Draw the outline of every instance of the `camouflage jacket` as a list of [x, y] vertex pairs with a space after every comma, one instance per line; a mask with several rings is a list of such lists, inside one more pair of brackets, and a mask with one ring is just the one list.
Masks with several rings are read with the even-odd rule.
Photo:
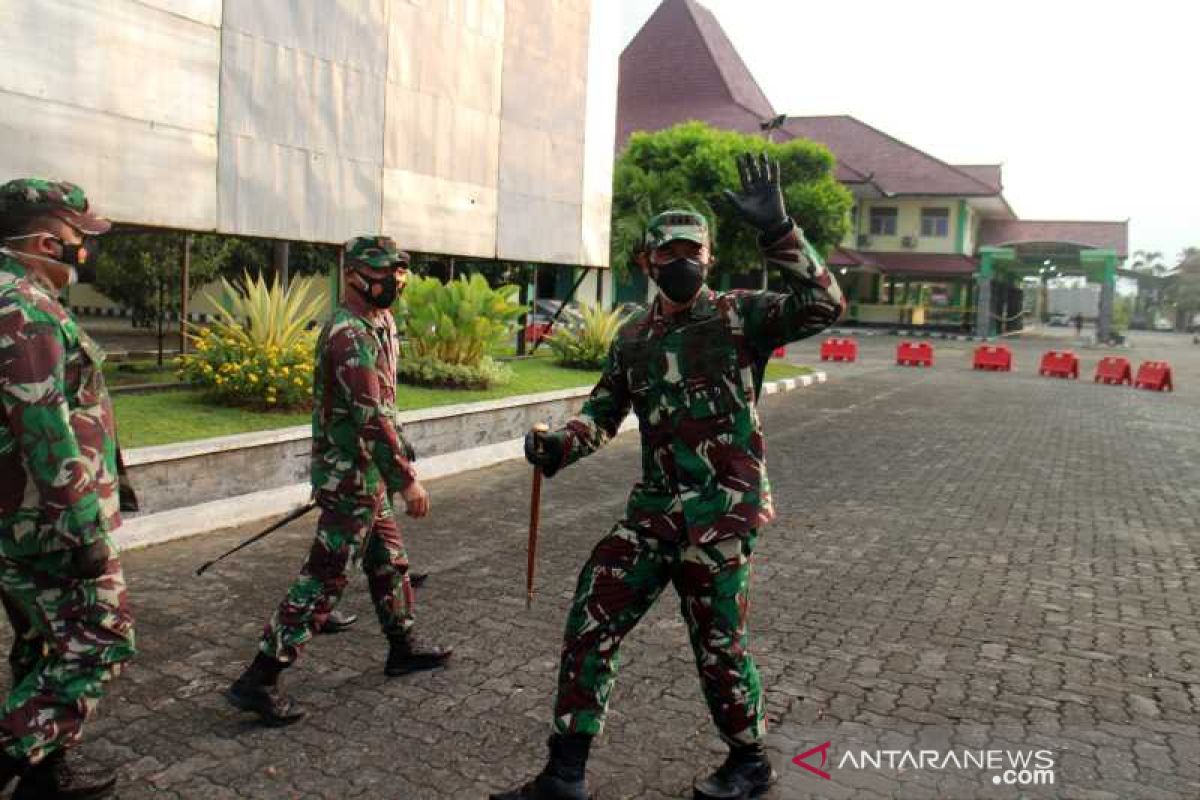
[[120, 525], [120, 495], [115, 420], [102, 372], [104, 353], [56, 298], [28, 276], [22, 264], [0, 252], [0, 557], [28, 556], [91, 544]]
[[623, 324], [609, 352], [606, 369], [578, 416], [554, 434], [564, 441], [564, 466], [592, 453], [614, 436], [631, 407], [638, 419], [642, 443], [642, 478], [634, 487], [627, 504], [626, 524], [671, 542], [685, 537], [693, 543], [706, 543], [741, 535], [770, 521], [774, 514], [764, 457], [764, 442], [756, 406], [762, 369], [776, 347], [816, 334], [836, 320], [845, 308], [840, 289], [795, 224], [783, 237], [762, 247], [767, 261], [781, 271], [789, 292], [739, 291], [717, 293], [705, 287], [691, 309], [673, 318], [664, 314], [658, 301]]
[[405, 490], [416, 478], [412, 450], [403, 436], [395, 408], [398, 353], [398, 335], [391, 311], [375, 311], [351, 293], [324, 326], [318, 342], [314, 378], [312, 485], [316, 494], [332, 493], [342, 498], [355, 497], [370, 503], [381, 492], [395, 493]]

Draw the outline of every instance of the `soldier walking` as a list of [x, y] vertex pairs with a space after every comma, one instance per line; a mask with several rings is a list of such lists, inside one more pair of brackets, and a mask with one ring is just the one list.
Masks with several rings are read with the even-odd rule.
[[113, 411], [102, 373], [104, 354], [56, 297], [68, 284], [95, 279], [95, 237], [109, 232], [111, 223], [92, 214], [83, 190], [69, 183], [21, 178], [0, 186], [0, 597], [15, 635], [11, 653], [12, 686], [0, 710], [0, 792], [14, 778], [19, 778], [13, 797], [19, 800], [105, 797], [117, 782], [112, 772], [86, 768], [67, 756], [104, 694], [103, 683], [115, 676], [135, 652], [133, 621], [127, 601], [125, 580], [112, 535], [121, 523], [120, 510], [136, 510], [136, 501], [122, 480]]
[[397, 330], [390, 308], [407, 281], [409, 258], [390, 238], [369, 236], [354, 238], [345, 245], [347, 295], [320, 334], [314, 371], [312, 487], [320, 512], [315, 540], [303, 568], [264, 630], [256, 657], [225, 695], [238, 709], [254, 712], [268, 726], [288, 725], [305, 714], [279, 685], [279, 674], [296, 660], [304, 646], [327, 622], [347, 583], [346, 571], [351, 562], [361, 560], [379, 622], [390, 644], [384, 672], [391, 677], [444, 666], [452, 650], [420, 643], [414, 632], [414, 600], [405, 548], [393, 513], [391, 495], [400, 494], [409, 517], [424, 518], [430, 509], [429, 495], [419, 481], [412, 463], [414, 456], [396, 420], [395, 395], [398, 354]]
[[777, 165], [748, 155], [738, 160], [743, 192], [726, 194], [745, 220], [759, 230], [763, 254], [785, 281], [787, 292], [743, 291], [716, 293], [703, 284], [711, 261], [709, 228], [704, 216], [688, 211], [666, 211], [650, 219], [641, 265], [660, 290], [652, 306], [626, 322], [612, 345], [605, 370], [580, 415], [555, 432], [531, 432], [526, 439], [526, 458], [548, 476], [603, 447], [632, 408], [640, 423], [643, 477], [633, 488], [624, 518], [598, 543], [580, 573], [564, 636], [548, 763], [533, 780], [492, 800], [585, 800], [585, 766], [593, 737], [600, 733], [615, 678], [619, 645], [670, 583], [678, 593], [710, 714], [730, 752], [722, 767], [694, 786], [700, 800], [755, 797], [776, 778], [762, 743], [766, 727], [761, 679], [748, 649], [748, 594], [751, 558], [760, 528], [775, 516], [764, 461], [764, 442], [756, 406], [765, 362], [777, 347], [815, 334], [836, 321], [845, 306], [840, 289], [798, 227], [786, 216]]

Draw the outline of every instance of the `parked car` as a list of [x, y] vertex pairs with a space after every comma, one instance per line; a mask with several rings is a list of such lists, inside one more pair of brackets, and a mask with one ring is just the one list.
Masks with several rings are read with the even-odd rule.
[[1064, 327], [1068, 327], [1071, 323], [1071, 319], [1070, 315], [1063, 313], [1054, 313], [1049, 316], [1047, 323], [1049, 326]]
[[1155, 320], [1153, 327], [1155, 331], [1174, 331], [1174, 325], [1169, 320], [1162, 318]]
[[[546, 337], [551, 330], [551, 324], [562, 305], [562, 300], [543, 298], [535, 301], [533, 311], [527, 316], [525, 332], [525, 339], [528, 344], [533, 344]], [[581, 322], [582, 317], [579, 311], [578, 303], [571, 301], [554, 322], [555, 327], [562, 326], [567, 326]]]

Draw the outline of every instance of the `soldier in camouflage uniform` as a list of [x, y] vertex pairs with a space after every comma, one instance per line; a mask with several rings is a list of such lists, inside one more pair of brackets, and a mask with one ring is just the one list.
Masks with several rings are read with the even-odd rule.
[[390, 308], [407, 280], [409, 258], [387, 237], [357, 237], [346, 244], [346, 296], [320, 334], [314, 371], [312, 486], [320, 510], [316, 538], [300, 574], [264, 630], [257, 656], [225, 695], [239, 709], [255, 712], [269, 726], [287, 725], [304, 715], [277, 683], [282, 670], [296, 661], [304, 645], [325, 626], [346, 585], [348, 564], [361, 560], [381, 627], [391, 644], [384, 672], [391, 677], [444, 666], [452, 651], [418, 642], [412, 629], [414, 597], [408, 574], [408, 559], [392, 508], [391, 494], [401, 494], [409, 517], [423, 518], [429, 511], [429, 496], [418, 480], [412, 463], [414, 456], [396, 419], [395, 396], [398, 353], [397, 329]]
[[94, 277], [94, 237], [108, 232], [111, 223], [93, 215], [83, 191], [70, 183], [21, 178], [0, 186], [0, 597], [14, 630], [11, 688], [0, 711], [0, 788], [20, 775], [14, 797], [24, 800], [108, 796], [116, 782], [113, 773], [86, 769], [66, 757], [103, 694], [103, 683], [115, 676], [135, 652], [133, 626], [122, 569], [112, 535], [121, 523], [120, 510], [136, 510], [135, 500], [122, 479], [113, 412], [102, 374], [104, 354], [56, 297], [68, 284]]
[[760, 676], [748, 651], [747, 615], [751, 557], [760, 528], [775, 516], [764, 461], [764, 443], [756, 406], [765, 362], [777, 347], [818, 333], [837, 319], [844, 308], [840, 289], [798, 227], [785, 215], [777, 164], [747, 156], [739, 160], [743, 194], [726, 194], [744, 218], [761, 232], [760, 242], [767, 262], [778, 269], [789, 291], [713, 291], [704, 285], [710, 244], [707, 222], [699, 213], [669, 210], [651, 219], [641, 263], [660, 290], [653, 305], [625, 322], [611, 347], [605, 371], [579, 416], [556, 432], [528, 434], [525, 454], [547, 477], [597, 450], [613, 437], [631, 408], [638, 417], [642, 443], [642, 480], [633, 487], [625, 517], [595, 548], [581, 572], [565, 631], [548, 765], [534, 780], [493, 800], [582, 800], [586, 798], [585, 765], [592, 738], [602, 730], [607, 702], [616, 677], [619, 645], [670, 583], [678, 593], [710, 714], [731, 753], [720, 769], [695, 785], [696, 798], [744, 798], [763, 793], [775, 777], [762, 745], [766, 727]]

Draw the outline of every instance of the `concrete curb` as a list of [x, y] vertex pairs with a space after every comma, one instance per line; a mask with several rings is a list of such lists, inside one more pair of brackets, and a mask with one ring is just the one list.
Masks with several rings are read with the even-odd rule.
[[832, 329], [827, 332], [831, 335], [845, 337], [857, 337], [888, 336], [956, 341], [979, 342], [995, 342], [998, 337], [982, 338], [972, 335], [954, 334], [942, 332], [902, 329], [872, 329], [850, 328], [848, 329]]
[[[310, 484], [302, 483], [213, 501], [137, 517], [123, 524], [116, 532], [116, 541], [123, 550], [136, 549], [257, 522], [285, 513], [306, 502], [310, 494]], [[485, 468], [506, 461], [523, 457], [524, 447], [523, 437], [422, 459], [417, 463], [422, 482]], [[784, 393], [825, 383], [828, 378], [824, 371], [815, 371], [811, 374], [763, 383], [763, 396]], [[275, 432], [261, 432], [261, 437], [294, 436], [298, 429], [282, 429]], [[637, 429], [637, 419], [631, 415], [621, 426], [620, 433]]]

